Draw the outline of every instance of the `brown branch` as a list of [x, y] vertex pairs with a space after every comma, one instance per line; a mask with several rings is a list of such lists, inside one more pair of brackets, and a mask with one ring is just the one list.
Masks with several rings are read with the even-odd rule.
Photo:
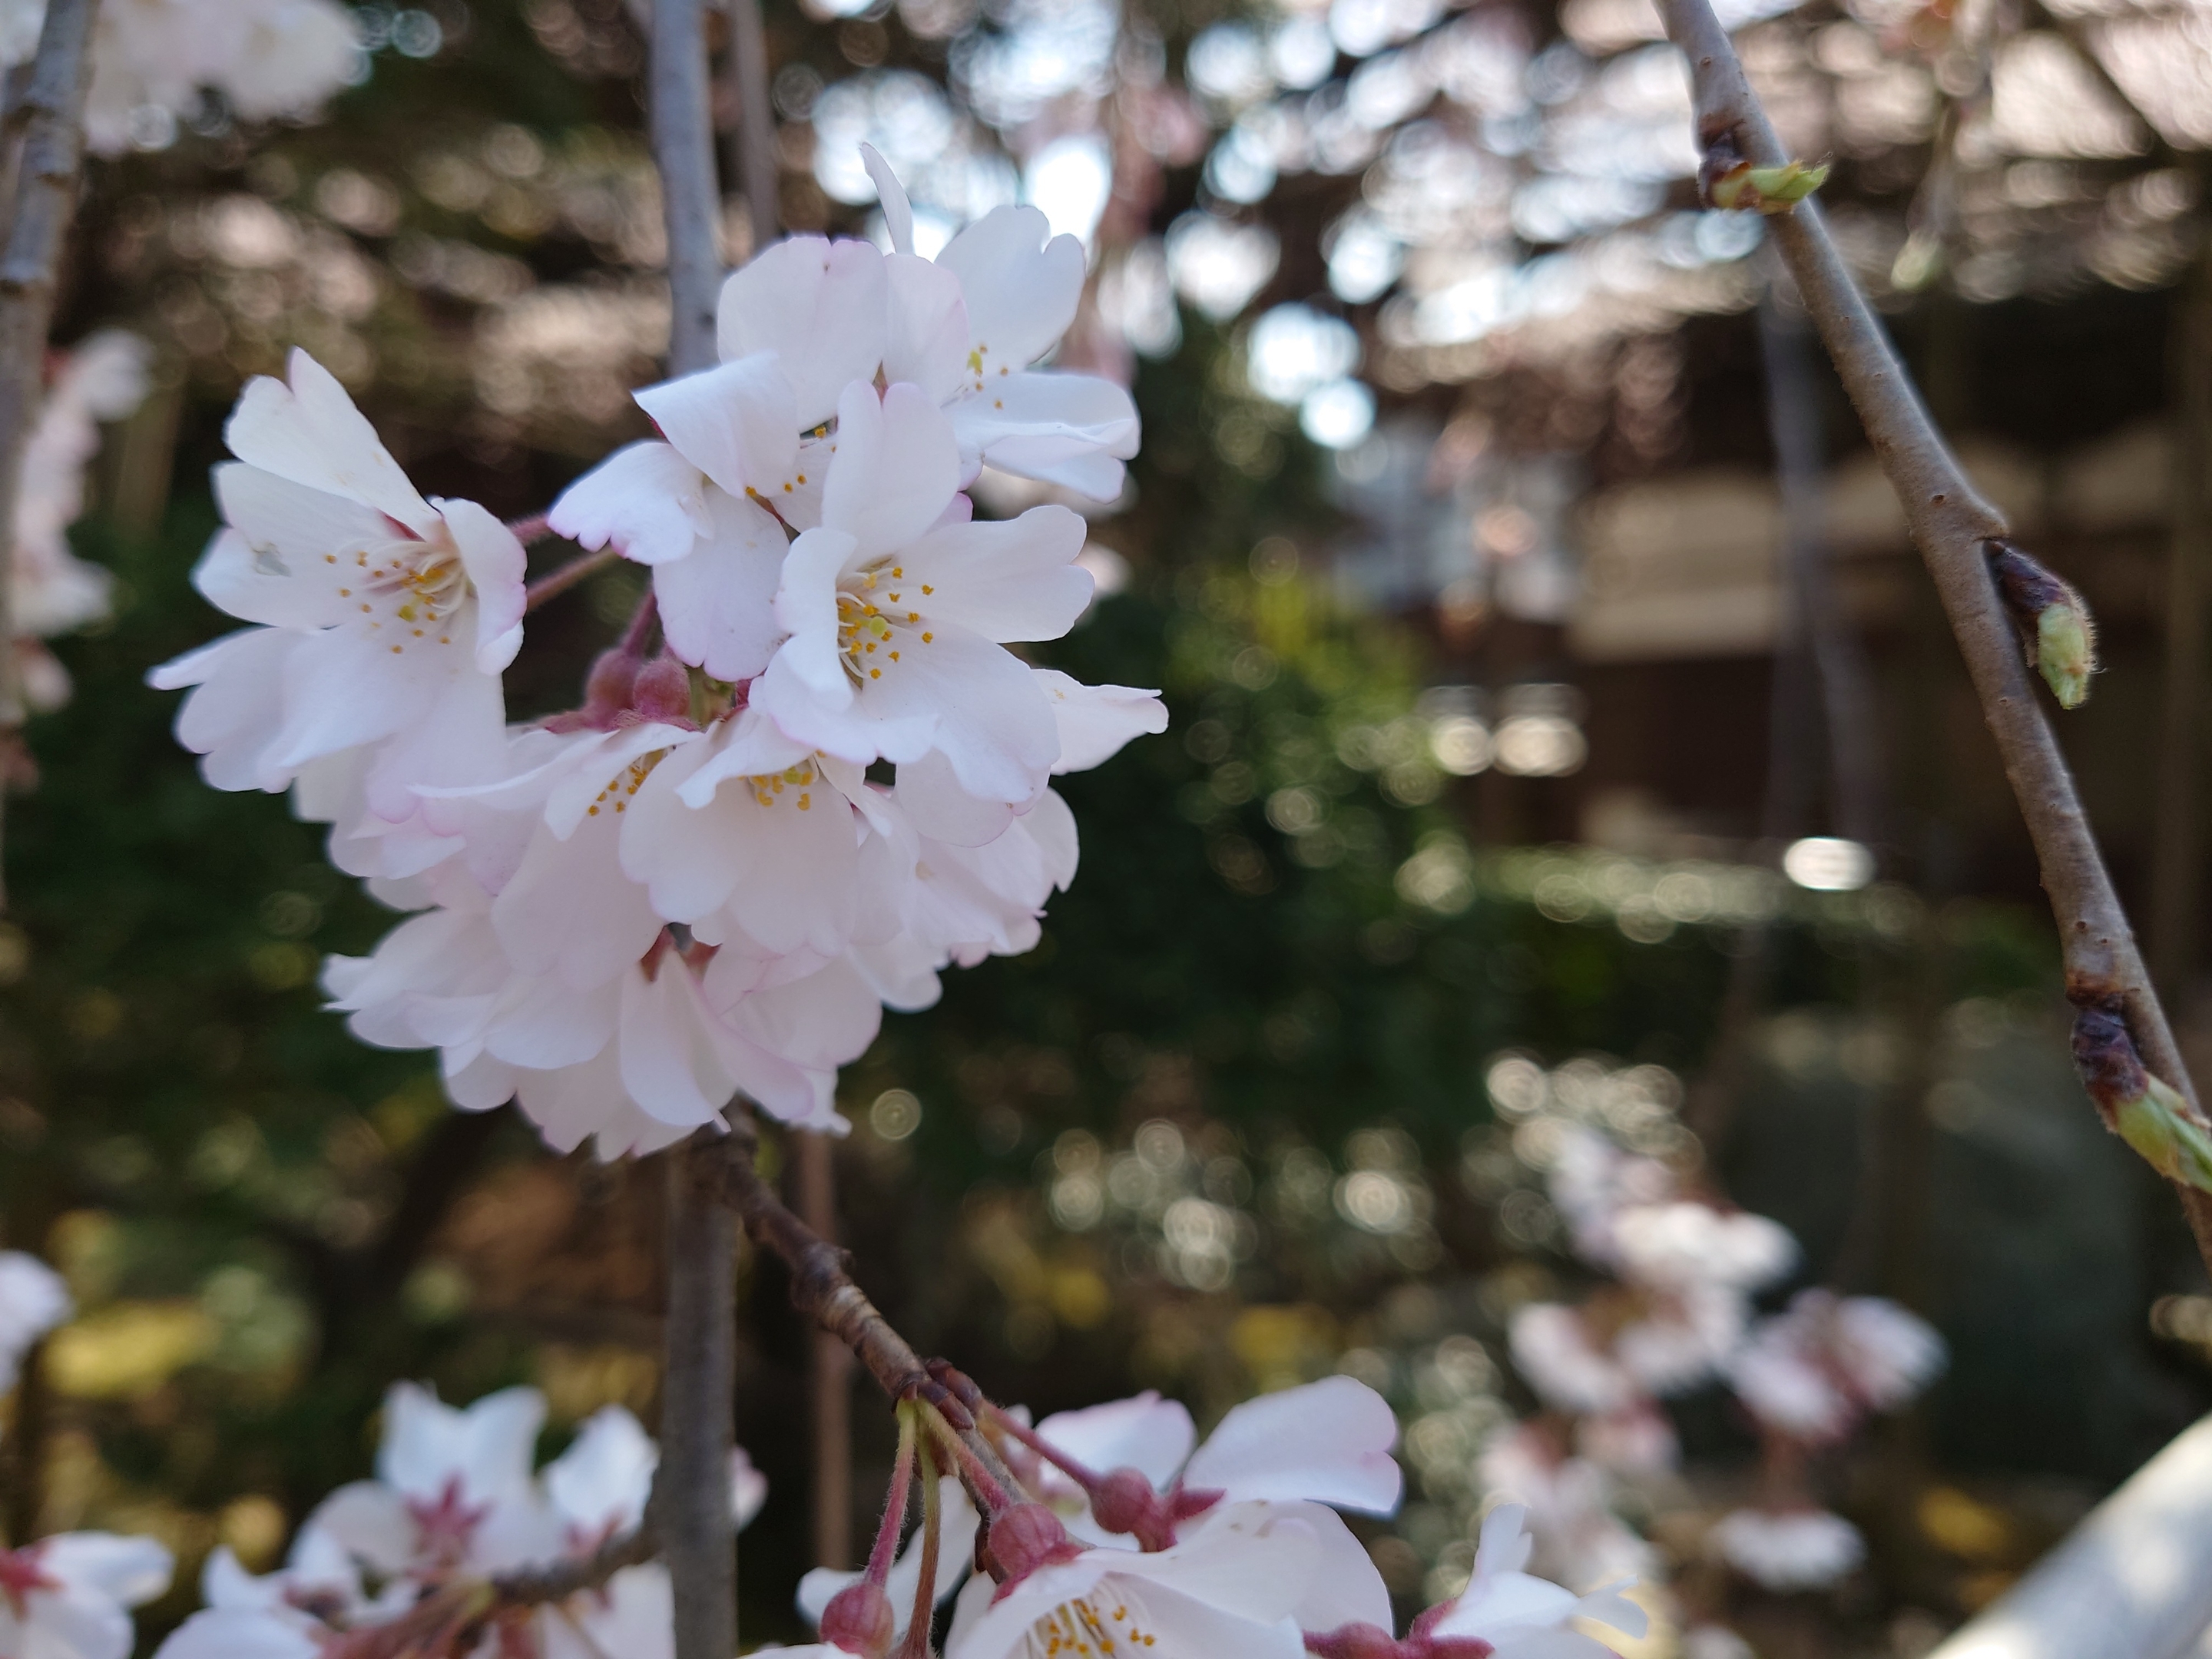
[[712, 1190], [713, 1144], [697, 1137], [667, 1154], [668, 1293], [659, 1471], [653, 1492], [655, 1515], [674, 1589], [676, 1659], [726, 1659], [736, 1650], [736, 1553], [732, 1515], [736, 1236], [732, 1213]]
[[650, 138], [662, 189], [672, 307], [669, 368], [673, 374], [685, 374], [712, 368], [716, 362], [715, 307], [722, 274], [716, 234], [719, 210], [702, 0], [654, 0], [650, 64]]
[[8, 114], [22, 124], [22, 144], [4, 252], [0, 252], [0, 756], [12, 748], [23, 718], [12, 613], [13, 536], [24, 457], [39, 410], [58, 271], [75, 211], [82, 155], [82, 112], [90, 75], [90, 43], [98, 0], [49, 0], [27, 87]]
[[[592, 1555], [496, 1576], [490, 1583], [501, 1608], [531, 1607], [566, 1600], [572, 1596], [601, 1589], [618, 1571], [649, 1562], [659, 1553], [659, 1540], [650, 1504], [646, 1519], [631, 1533], [610, 1540]], [[662, 1480], [656, 1475], [655, 1503]], [[665, 1456], [659, 1468], [665, 1471], [671, 1466]]]
[[[2176, 1044], [2021, 655], [2019, 642], [1987, 566], [1987, 546], [2008, 533], [2004, 517], [1978, 494], [1945, 443], [1843, 260], [1814, 202], [1770, 219], [1775, 239], [1896, 494], [1948, 616], [2037, 852], [2043, 882], [2059, 927], [2069, 997], [2079, 1006], [2117, 1004], [2148, 1068], [2197, 1105]], [[1698, 143], [1709, 158], [1778, 167], [1789, 161], [1708, 0], [1659, 0], [1669, 37], [1691, 63]], [[2212, 1263], [2212, 1196], [2183, 1188], [2182, 1199], [2208, 1265]]]

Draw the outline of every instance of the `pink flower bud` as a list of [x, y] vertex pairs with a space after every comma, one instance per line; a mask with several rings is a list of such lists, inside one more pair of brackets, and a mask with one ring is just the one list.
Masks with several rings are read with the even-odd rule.
[[637, 672], [629, 705], [641, 720], [689, 724], [690, 717], [690, 690], [689, 672], [683, 664], [672, 658], [662, 656]]
[[1153, 1488], [1145, 1475], [1134, 1468], [1125, 1467], [1109, 1472], [1091, 1495], [1092, 1513], [1098, 1524], [1107, 1531], [1118, 1534], [1138, 1534], [1156, 1512], [1158, 1505]]
[[896, 1618], [889, 1597], [880, 1586], [863, 1579], [847, 1587], [829, 1601], [821, 1618], [820, 1633], [823, 1642], [865, 1659], [883, 1659], [890, 1650], [896, 1634]]
[[592, 665], [586, 682], [586, 705], [592, 711], [617, 710], [629, 705], [641, 663], [637, 657], [617, 647], [601, 653]]
[[1081, 1553], [1052, 1511], [1041, 1503], [1030, 1502], [1013, 1505], [992, 1522], [988, 1535], [989, 1550], [1008, 1583], [1018, 1581], [1039, 1568], [1072, 1559]]

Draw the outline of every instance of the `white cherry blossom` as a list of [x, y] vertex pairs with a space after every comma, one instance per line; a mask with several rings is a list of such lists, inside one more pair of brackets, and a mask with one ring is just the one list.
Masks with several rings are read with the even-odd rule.
[[1639, 1638], [1649, 1629], [1648, 1614], [1619, 1591], [1626, 1586], [1618, 1584], [1582, 1595], [1524, 1571], [1534, 1544], [1526, 1528], [1526, 1511], [1520, 1504], [1504, 1504], [1485, 1518], [1470, 1583], [1425, 1630], [1431, 1638], [1480, 1640], [1489, 1644], [1495, 1659], [1607, 1659], [1612, 1651], [1602, 1642], [1571, 1628], [1570, 1620], [1584, 1620]]
[[825, 484], [822, 523], [792, 544], [775, 602], [777, 618], [788, 635], [751, 692], [751, 702], [796, 742], [854, 763], [918, 762], [933, 752], [944, 756], [962, 793], [979, 801], [1018, 806], [1036, 799], [1060, 752], [1052, 702], [1006, 642], [1051, 640], [1066, 633], [1089, 600], [1092, 580], [1073, 563], [1083, 544], [1082, 520], [1065, 508], [1043, 505], [1006, 524], [969, 521], [957, 495], [957, 454], [950, 424], [916, 388], [896, 383], [883, 394], [854, 382], [839, 401], [840, 446]]
[[262, 376], [249, 383], [225, 431], [238, 463], [216, 469], [216, 489], [226, 522], [194, 572], [195, 586], [219, 608], [256, 625], [161, 665], [149, 678], [158, 689], [192, 688], [177, 718], [179, 740], [204, 756], [203, 774], [218, 788], [282, 790], [311, 762], [368, 744], [380, 749], [364, 781], [369, 810], [399, 819], [416, 810], [410, 785], [450, 747], [471, 744], [502, 720], [500, 675], [520, 647], [525, 605], [523, 548], [511, 532], [482, 507], [461, 500], [427, 501], [416, 491], [335, 379], [303, 351], [293, 352], [288, 383]]
[[1157, 1553], [1106, 1547], [1085, 1550], [1071, 1561], [1042, 1566], [1000, 1588], [986, 1578], [972, 1579], [958, 1600], [945, 1659], [1044, 1659], [1080, 1650], [1146, 1651], [1152, 1659], [1298, 1659], [1304, 1644], [1292, 1612], [1313, 1590], [1319, 1547], [1309, 1524], [1267, 1504], [1236, 1504], [1194, 1540]]
[[1768, 1589], [1784, 1593], [1830, 1587], [1856, 1570], [1865, 1557], [1865, 1541], [1854, 1526], [1833, 1513], [1808, 1505], [1774, 1509], [1747, 1508], [1731, 1511], [1707, 1535], [1707, 1552]]
[[84, 1531], [54, 1535], [13, 1550], [0, 1547], [0, 1653], [30, 1659], [128, 1659], [136, 1638], [130, 1611], [166, 1591], [174, 1565], [167, 1550], [150, 1539]]
[[888, 380], [914, 382], [948, 411], [958, 446], [963, 488], [984, 465], [1062, 485], [1097, 500], [1111, 501], [1122, 491], [1125, 460], [1138, 452], [1140, 423], [1127, 391], [1108, 380], [1084, 374], [1037, 371], [1030, 367], [1053, 349], [1075, 319], [1085, 277], [1085, 256], [1078, 238], [1052, 235], [1046, 215], [1034, 206], [1000, 206], [960, 231], [932, 262], [913, 253], [912, 211], [905, 192], [879, 154], [864, 145], [862, 152], [882, 200], [894, 252], [886, 258], [890, 319], [883, 365]]

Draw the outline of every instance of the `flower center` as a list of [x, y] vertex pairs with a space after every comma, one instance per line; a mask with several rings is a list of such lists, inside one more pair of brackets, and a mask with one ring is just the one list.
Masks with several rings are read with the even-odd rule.
[[459, 1476], [450, 1476], [434, 1504], [410, 1498], [404, 1505], [417, 1530], [417, 1552], [420, 1556], [446, 1565], [457, 1564], [466, 1557], [475, 1530], [490, 1513], [490, 1504], [471, 1505], [463, 1502]]
[[442, 536], [436, 542], [410, 538], [357, 542], [325, 556], [325, 562], [338, 567], [343, 585], [337, 589], [339, 597], [350, 602], [372, 633], [392, 639], [391, 650], [397, 655], [416, 642], [452, 645], [450, 619], [473, 592], [458, 550]]
[[778, 773], [750, 775], [744, 781], [750, 785], [759, 806], [773, 808], [788, 794], [799, 811], [811, 811], [812, 792], [821, 781], [814, 757], [809, 757]]
[[1099, 1593], [1066, 1601], [1036, 1621], [1030, 1632], [1024, 1659], [1109, 1659], [1117, 1655], [1139, 1653], [1156, 1646], [1157, 1635], [1140, 1627], [1139, 1613], [1126, 1598], [1115, 1599], [1103, 1589]]
[[837, 595], [837, 645], [848, 678], [858, 687], [883, 678], [884, 668], [899, 663], [917, 638], [923, 646], [934, 642], [934, 631], [922, 629], [923, 612], [912, 607], [936, 590], [928, 583], [908, 584], [904, 569], [884, 559], [847, 577]]
[[654, 750], [631, 762], [611, 779], [586, 809], [586, 816], [598, 817], [603, 807], [611, 802], [612, 811], [617, 814], [625, 812], [629, 800], [635, 796], [653, 769], [670, 750], [662, 749]]
[[0, 1547], [0, 1603], [4, 1603], [17, 1620], [27, 1620], [27, 1599], [33, 1591], [60, 1589], [60, 1583], [44, 1571], [40, 1564], [40, 1549], [34, 1545], [15, 1552]]

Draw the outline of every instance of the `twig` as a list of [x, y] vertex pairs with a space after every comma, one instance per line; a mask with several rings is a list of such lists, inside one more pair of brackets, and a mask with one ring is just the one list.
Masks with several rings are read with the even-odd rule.
[[[620, 1571], [651, 1561], [659, 1552], [659, 1541], [650, 1507], [645, 1522], [629, 1534], [609, 1540], [591, 1556], [501, 1575], [492, 1580], [493, 1590], [502, 1607], [528, 1607], [563, 1601], [575, 1595], [599, 1589]], [[660, 1468], [671, 1467], [665, 1457]]]
[[769, 93], [768, 55], [759, 0], [728, 0], [732, 39], [728, 73], [737, 106], [738, 124], [733, 138], [731, 174], [743, 184], [752, 239], [751, 253], [757, 256], [775, 236], [779, 225], [778, 167]]
[[669, 368], [679, 376], [714, 367], [716, 362], [715, 308], [721, 274], [716, 234], [719, 206], [701, 0], [654, 0], [650, 64], [650, 137], [662, 189], [672, 307]]
[[[813, 1513], [816, 1565], [841, 1571], [850, 1565], [852, 1520], [851, 1385], [852, 1354], [841, 1340], [827, 1331], [816, 1331], [810, 1349], [808, 1384], [813, 1443]], [[836, 1236], [836, 1177], [832, 1143], [826, 1135], [803, 1132], [793, 1138], [793, 1169], [799, 1213], [816, 1233], [833, 1243]]]
[[27, 87], [9, 115], [23, 122], [22, 148], [4, 252], [0, 252], [0, 757], [13, 747], [23, 719], [12, 611], [13, 534], [26, 450], [40, 406], [57, 274], [74, 214], [82, 155], [82, 112], [90, 73], [89, 46], [98, 0], [49, 0]]
[[713, 1145], [698, 1138], [668, 1155], [668, 1301], [659, 1464], [653, 1497], [674, 1590], [676, 1659], [727, 1659], [736, 1650], [736, 1564], [732, 1513], [732, 1392], [735, 1357], [734, 1309], [736, 1238], [732, 1216], [713, 1190]]
[[[1809, 201], [1770, 219], [1770, 228], [1903, 508], [1959, 644], [2037, 852], [2043, 883], [2059, 926], [2069, 998], [2081, 1007], [2115, 1001], [2148, 1069], [2196, 1104], [2177, 1047], [2021, 654], [2018, 641], [1988, 569], [1986, 548], [2008, 533], [2003, 516], [1977, 493], [1937, 431], [1826, 230], [1817, 204]], [[1789, 162], [1708, 0], [1659, 0], [1668, 35], [1691, 64], [1698, 143], [1710, 158], [1775, 168]], [[2212, 1196], [2183, 1189], [2182, 1197], [2201, 1251], [2212, 1264]]]
[[527, 584], [526, 610], [532, 610], [573, 587], [594, 573], [616, 562], [620, 556], [617, 550], [611, 546], [596, 551], [586, 553]]

